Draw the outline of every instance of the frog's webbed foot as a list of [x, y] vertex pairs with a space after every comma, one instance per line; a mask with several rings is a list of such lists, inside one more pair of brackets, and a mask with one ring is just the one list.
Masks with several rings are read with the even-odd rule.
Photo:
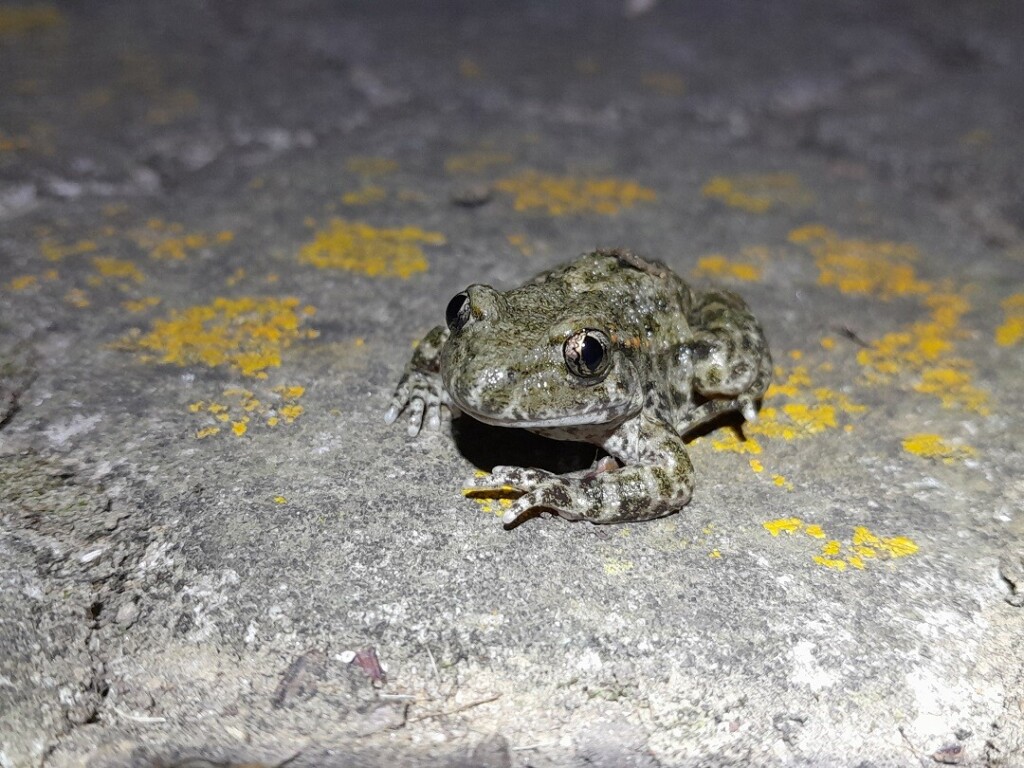
[[444, 389], [439, 369], [440, 348], [447, 336], [447, 330], [439, 326], [430, 331], [417, 347], [396, 388], [384, 417], [386, 424], [393, 424], [404, 411], [408, 413], [408, 434], [415, 437], [425, 426], [431, 430], [439, 430], [447, 412], [456, 417], [459, 413]]
[[548, 510], [570, 520], [587, 520], [596, 524], [646, 520], [666, 515], [684, 506], [691, 496], [694, 482], [693, 469], [681, 440], [668, 430], [659, 428], [656, 434], [647, 434], [648, 448], [641, 460], [652, 462], [619, 467], [613, 458], [581, 473], [558, 475], [541, 469], [506, 466], [495, 467], [489, 475], [475, 476], [465, 484], [469, 491], [507, 489], [521, 494], [503, 515], [502, 521], [506, 527], [514, 526], [535, 509]]

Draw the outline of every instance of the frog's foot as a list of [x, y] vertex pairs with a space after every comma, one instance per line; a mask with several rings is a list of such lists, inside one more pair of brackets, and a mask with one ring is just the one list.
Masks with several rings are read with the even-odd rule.
[[507, 527], [512, 527], [527, 518], [533, 510], [547, 510], [569, 520], [586, 520], [598, 524], [650, 519], [663, 516], [685, 505], [690, 497], [693, 485], [692, 468], [683, 454], [683, 463], [675, 472], [648, 466], [613, 467], [611, 463], [602, 464], [584, 474], [558, 475], [539, 469], [503, 466], [495, 467], [491, 474], [470, 478], [466, 485], [468, 490], [504, 489], [521, 494], [503, 515], [502, 522]]
[[425, 426], [428, 430], [438, 431], [446, 417], [446, 412], [452, 416], [458, 415], [457, 409], [448, 403], [437, 377], [414, 371], [402, 377], [396, 389], [384, 418], [387, 424], [393, 424], [403, 412], [408, 412], [408, 435], [415, 438]]

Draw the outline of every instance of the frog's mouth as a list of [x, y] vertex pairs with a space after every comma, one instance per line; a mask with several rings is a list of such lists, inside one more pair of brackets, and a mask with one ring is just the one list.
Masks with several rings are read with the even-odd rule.
[[452, 396], [455, 403], [462, 412], [483, 423], [493, 426], [529, 429], [573, 428], [600, 425], [617, 426], [634, 414], [635, 410], [632, 403], [628, 401], [612, 404], [606, 401], [598, 401], [566, 408], [551, 409], [532, 407], [528, 408], [521, 402], [522, 398], [514, 398], [498, 403], [493, 403], [485, 396], [475, 394], [469, 399], [477, 405], [472, 405], [463, 398]]

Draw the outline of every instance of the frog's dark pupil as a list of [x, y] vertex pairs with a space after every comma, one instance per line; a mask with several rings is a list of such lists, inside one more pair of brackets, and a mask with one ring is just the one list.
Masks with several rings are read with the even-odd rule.
[[604, 356], [604, 348], [602, 343], [598, 339], [591, 335], [584, 336], [581, 352], [581, 361], [585, 369], [592, 372], [596, 370], [600, 365]]
[[454, 296], [447, 305], [446, 312], [446, 324], [451, 331], [455, 332], [461, 329], [465, 324], [469, 316], [469, 301], [467, 293], [463, 292]]

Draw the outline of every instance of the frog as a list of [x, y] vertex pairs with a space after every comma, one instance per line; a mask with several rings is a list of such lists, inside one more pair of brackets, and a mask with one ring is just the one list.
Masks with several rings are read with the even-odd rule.
[[525, 429], [549, 438], [594, 444], [605, 452], [590, 468], [561, 474], [534, 467], [496, 466], [488, 473], [478, 472], [465, 483], [465, 493], [506, 492], [516, 497], [501, 517], [506, 529], [542, 513], [603, 524], [650, 520], [676, 512], [691, 501], [696, 478], [684, 438], [727, 413], [754, 423], [772, 376], [772, 358], [762, 327], [740, 295], [724, 289], [695, 290], [661, 261], [647, 259], [626, 248], [588, 251], [569, 263], [544, 271], [518, 287], [503, 292], [485, 284], [473, 284], [456, 294], [447, 305], [444, 324], [435, 327], [419, 342], [394, 391], [384, 419], [390, 425], [407, 412], [409, 436], [414, 437], [463, 414], [490, 425]]

